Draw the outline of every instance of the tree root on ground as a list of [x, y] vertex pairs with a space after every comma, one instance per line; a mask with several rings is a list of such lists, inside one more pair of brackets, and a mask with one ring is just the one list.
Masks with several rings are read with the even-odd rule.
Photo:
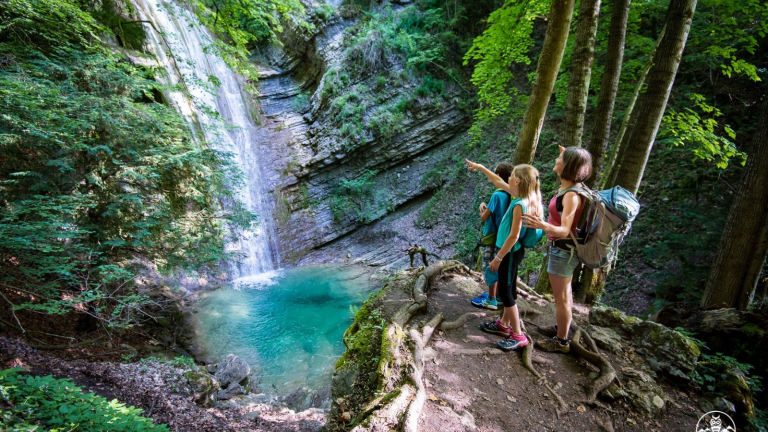
[[446, 321], [441, 323], [440, 328], [443, 330], [451, 330], [459, 328], [463, 326], [466, 322], [469, 317], [482, 317], [486, 316], [486, 312], [469, 312], [471, 313], [466, 313], [460, 316], [454, 321]]
[[[611, 409], [597, 400], [597, 395], [611, 384], [617, 377], [613, 366], [600, 354], [594, 341], [583, 329], [574, 323], [572, 323], [571, 328], [574, 332], [570, 345], [578, 355], [599, 368], [599, 374], [585, 389], [587, 399], [583, 402], [590, 405], [610, 410]], [[586, 349], [582, 343], [582, 338], [586, 345]]]
[[409, 333], [414, 342], [412, 369], [409, 375], [416, 386], [417, 390], [416, 395], [406, 411], [404, 430], [407, 432], [418, 432], [418, 420], [426, 400], [426, 390], [423, 383], [424, 355], [424, 348], [428, 343], [435, 329], [439, 326], [443, 319], [443, 313], [437, 313], [423, 328], [421, 333], [415, 329], [411, 329]]
[[[416, 345], [411, 353], [405, 345], [406, 335], [404, 328], [413, 316], [427, 307], [427, 292], [430, 279], [439, 274], [447, 268], [462, 268], [454, 262], [438, 261], [422, 270], [413, 289], [413, 302], [407, 303], [400, 307], [391, 318], [390, 323], [384, 331], [381, 351], [383, 361], [379, 364], [379, 391], [392, 392], [397, 384], [403, 379], [403, 370], [408, 370], [407, 376], [412, 383], [404, 385], [410, 391], [404, 391], [394, 400], [376, 412], [377, 419], [383, 414], [387, 417], [405, 418], [405, 431], [418, 431], [418, 418], [426, 398], [426, 392], [422, 381], [423, 367], [423, 352], [432, 335], [443, 319], [443, 315], [439, 313], [426, 324], [420, 333], [414, 329], [409, 330], [409, 335]], [[367, 414], [373, 415], [374, 411]]]
[[504, 354], [504, 352], [498, 349], [489, 348], [473, 349], [441, 349], [440, 350], [447, 353], [451, 355], [495, 355]]

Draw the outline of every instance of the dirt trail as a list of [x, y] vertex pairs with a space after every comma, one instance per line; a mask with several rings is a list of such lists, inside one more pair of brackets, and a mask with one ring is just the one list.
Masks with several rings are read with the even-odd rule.
[[[454, 330], [438, 330], [425, 349], [424, 383], [428, 397], [419, 419], [419, 430], [427, 432], [442, 432], [471, 430], [488, 431], [592, 431], [596, 430], [637, 431], [695, 430], [696, 423], [701, 413], [690, 395], [659, 381], [668, 398], [663, 411], [652, 419], [632, 410], [627, 403], [619, 401], [610, 405], [609, 409], [594, 408], [582, 402], [585, 398], [584, 388], [598, 372], [597, 368], [574, 354], [557, 354], [534, 351], [533, 365], [568, 406], [558, 417], [558, 403], [544, 385], [539, 385], [536, 377], [523, 366], [520, 352], [505, 353], [494, 346], [502, 338], [479, 331], [479, 323], [496, 319], [497, 312], [472, 308], [469, 299], [482, 292], [478, 274], [468, 276], [455, 274], [436, 278], [429, 286], [427, 311], [411, 320], [410, 327], [419, 327], [437, 312], [444, 313], [446, 321], [451, 321], [468, 312], [484, 312], [485, 316], [470, 316], [464, 325]], [[529, 334], [534, 340], [545, 337], [536, 332], [536, 325], [548, 326], [554, 324], [554, 304], [540, 301], [541, 306], [521, 298], [519, 306]], [[639, 367], [644, 360], [630, 349], [620, 355], [601, 352], [612, 364], [621, 381], [622, 371]], [[576, 306], [575, 322], [586, 329], [588, 308]]]

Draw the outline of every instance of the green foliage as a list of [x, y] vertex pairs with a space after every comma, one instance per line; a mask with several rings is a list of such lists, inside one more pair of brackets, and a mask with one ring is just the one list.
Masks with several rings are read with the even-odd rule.
[[[670, 143], [676, 146], [683, 145], [694, 145], [694, 157], [710, 161], [716, 161], [718, 168], [725, 169], [732, 158], [736, 157], [741, 159], [741, 165], [746, 164], [746, 155], [738, 150], [728, 138], [715, 134], [718, 124], [715, 118], [722, 116], [722, 111], [706, 103], [704, 96], [694, 93], [687, 95], [696, 109], [685, 108], [681, 111], [669, 110], [665, 115], [662, 122], [664, 128], [659, 138], [667, 138], [659, 141]], [[736, 134], [728, 125], [724, 125], [723, 130], [730, 139], [735, 139]], [[701, 118], [708, 114], [710, 118]]]
[[338, 187], [330, 197], [330, 208], [336, 222], [339, 223], [349, 220], [362, 223], [368, 223], [381, 216], [382, 212], [392, 210], [391, 199], [386, 191], [378, 188], [375, 179], [376, 171], [365, 170], [358, 179], [342, 180]]
[[126, 18], [135, 15], [135, 8], [131, 2], [119, 2], [115, 0], [102, 0], [100, 1], [86, 2], [90, 9], [92, 15], [112, 31], [124, 47], [136, 50], [141, 50], [146, 38], [146, 32], [143, 24]]
[[179, 368], [184, 369], [188, 369], [194, 371], [198, 369], [193, 358], [185, 356], [178, 356], [171, 360], [163, 359], [151, 356], [140, 359], [140, 363], [149, 363], [154, 362], [163, 364], [167, 364]]
[[41, 377], [20, 375], [20, 368], [0, 370], [0, 396], [5, 406], [0, 413], [0, 425], [14, 431], [25, 431], [44, 430], [54, 432], [60, 432], [76, 430], [87, 432], [99, 432], [107, 430], [117, 432], [169, 431], [166, 425], [154, 425], [152, 420], [141, 416], [142, 410], [124, 405], [116, 400], [109, 401], [92, 393], [83, 392], [81, 388], [77, 387], [68, 379], [55, 379], [51, 376]]
[[762, 391], [762, 377], [750, 373], [754, 366], [747, 363], [741, 363], [735, 358], [719, 353], [711, 354], [701, 354], [697, 367], [691, 374], [693, 381], [712, 393], [716, 390], [715, 385], [717, 380], [716, 375], [722, 371], [731, 370], [738, 370], [743, 374], [750, 389], [754, 392], [758, 392]]
[[307, 92], [303, 92], [295, 96], [291, 103], [291, 107], [294, 111], [299, 112], [306, 112], [309, 108], [309, 95]]
[[374, 131], [374, 134], [386, 141], [390, 141], [396, 134], [404, 132], [406, 130], [403, 124], [404, 116], [404, 112], [400, 110], [398, 106], [394, 106], [379, 110], [376, 114], [374, 114], [369, 122], [368, 128]]
[[530, 279], [532, 275], [538, 275], [544, 259], [544, 254], [534, 249], [530, 249], [525, 251], [525, 258], [521, 263], [519, 269], [519, 277], [527, 282], [526, 284], [530, 285]]
[[488, 26], [484, 33], [476, 38], [465, 56], [464, 65], [476, 62], [471, 81], [477, 88], [480, 106], [475, 112], [475, 120], [471, 132], [474, 136], [478, 136], [482, 128], [491, 124], [495, 119], [508, 114], [512, 108], [511, 103], [520, 89], [512, 85], [514, 76], [512, 65], [517, 64], [529, 65], [531, 61], [530, 52], [534, 42], [532, 35], [534, 19], [547, 12], [550, 2], [546, 0], [521, 1], [507, 0], [502, 7], [490, 14], [487, 20]]
[[321, 17], [323, 20], [327, 20], [334, 15], [335, 11], [334, 7], [328, 3], [324, 3], [314, 9], [317, 16]]
[[298, 28], [309, 30], [312, 28], [302, 17], [306, 10], [300, 0], [274, 0], [252, 1], [222, 0], [187, 0], [194, 8], [202, 24], [216, 33], [226, 38], [226, 43], [215, 42], [214, 46], [217, 50], [228, 63], [239, 66], [239, 70], [248, 77], [254, 79], [259, 75], [252, 69], [247, 67], [249, 49], [252, 45], [263, 42], [279, 43], [276, 33], [280, 33], [284, 30], [281, 21], [288, 21]]
[[753, 81], [761, 81], [757, 68], [753, 61], [754, 56], [768, 33], [768, 9], [763, 1], [755, 0], [741, 1], [723, 0], [705, 0], [698, 6], [686, 50], [694, 49], [686, 57], [695, 62], [694, 67], [701, 70], [720, 70], [723, 76], [730, 78], [741, 76]]
[[[23, 0], [0, 3], [0, 51], [4, 55], [0, 64], [0, 278], [3, 284], [25, 293], [32, 299], [14, 307], [56, 314], [83, 307], [112, 325], [128, 325], [148, 300], [133, 290], [131, 261], [140, 258], [153, 263], [164, 273], [184, 268], [204, 269], [206, 265], [215, 265], [226, 256], [223, 246], [228, 234], [226, 227], [248, 229], [254, 217], [238, 203], [230, 188], [241, 180], [229, 154], [198, 147], [178, 113], [156, 101], [161, 89], [153, 79], [154, 71], [137, 66], [97, 45], [97, 22], [70, 1]], [[223, 209], [221, 202], [233, 203]]]

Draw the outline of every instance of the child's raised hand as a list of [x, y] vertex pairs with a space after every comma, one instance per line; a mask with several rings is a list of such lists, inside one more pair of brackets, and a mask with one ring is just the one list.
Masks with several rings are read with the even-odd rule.
[[482, 166], [481, 164], [478, 164], [468, 160], [469, 159], [465, 159], [465, 161], [468, 165], [468, 170], [473, 171], [479, 170]]

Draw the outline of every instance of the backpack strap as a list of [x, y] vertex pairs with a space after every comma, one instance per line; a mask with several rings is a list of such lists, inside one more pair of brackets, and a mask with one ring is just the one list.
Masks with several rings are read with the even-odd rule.
[[582, 198], [587, 197], [587, 192], [585, 188], [576, 186], [572, 186], [559, 191], [556, 197], [556, 208], [558, 212], [562, 214], [564, 208], [562, 202], [565, 195], [569, 192], [575, 192]]

